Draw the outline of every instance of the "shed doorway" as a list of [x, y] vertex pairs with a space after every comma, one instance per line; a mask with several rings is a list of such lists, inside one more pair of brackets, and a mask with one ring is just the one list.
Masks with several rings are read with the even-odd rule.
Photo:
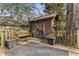
[[39, 24], [41, 23], [36, 24], [38, 23], [34, 24], [34, 26], [33, 37], [39, 38], [40, 39], [44, 38], [45, 34], [45, 24], [43, 23]]

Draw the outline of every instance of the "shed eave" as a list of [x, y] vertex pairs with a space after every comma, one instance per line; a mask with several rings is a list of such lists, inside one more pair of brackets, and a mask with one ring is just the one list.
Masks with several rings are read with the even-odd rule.
[[57, 14], [51, 14], [49, 15], [43, 16], [31, 19], [27, 20], [30, 22], [36, 21], [39, 20], [43, 20], [49, 18], [55, 18]]

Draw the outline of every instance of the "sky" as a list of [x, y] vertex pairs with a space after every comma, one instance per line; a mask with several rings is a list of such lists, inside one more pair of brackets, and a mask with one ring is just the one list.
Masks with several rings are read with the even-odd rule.
[[[32, 4], [30, 2], [31, 6], [30, 4], [31, 7], [32, 5], [33, 4], [35, 5], [35, 6], [38, 10], [35, 11], [41, 11], [38, 13], [45, 14], [43, 11], [45, 8], [45, 4], [44, 3], [32, 3]], [[6, 13], [7, 13], [7, 12], [6, 11]]]
[[41, 5], [40, 3], [36, 3], [36, 7], [40, 10], [40, 12], [44, 14], [43, 10], [45, 9], [45, 5], [43, 4]]
[[[42, 14], [42, 15], [46, 14], [42, 11], [45, 9], [45, 5], [40, 3], [34, 3], [36, 8], [39, 9], [37, 10], [36, 11], [37, 14], [38, 10], [40, 11], [38, 12]], [[11, 15], [9, 13], [6, 15]], [[30, 2], [30, 4], [31, 4], [31, 3]], [[32, 2], [32, 4], [33, 4], [33, 3]], [[6, 12], [7, 14], [7, 11]]]

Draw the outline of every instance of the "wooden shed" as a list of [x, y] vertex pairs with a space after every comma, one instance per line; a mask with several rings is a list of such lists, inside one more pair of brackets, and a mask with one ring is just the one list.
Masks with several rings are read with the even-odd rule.
[[57, 18], [57, 13], [55, 13], [47, 15], [38, 17], [37, 18], [29, 19], [30, 29], [31, 32], [33, 37], [40, 38], [40, 39], [45, 37], [52, 32], [54, 32], [55, 25], [55, 21]]

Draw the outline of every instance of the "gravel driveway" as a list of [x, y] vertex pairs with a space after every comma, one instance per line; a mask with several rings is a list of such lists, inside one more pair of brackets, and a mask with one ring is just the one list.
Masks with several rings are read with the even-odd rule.
[[5, 52], [6, 56], [68, 56], [68, 52], [63, 50], [61, 50], [54, 48], [47, 47], [37, 43], [32, 43], [32, 42], [28, 44], [17, 48], [11, 50], [6, 52], [6, 54]]

